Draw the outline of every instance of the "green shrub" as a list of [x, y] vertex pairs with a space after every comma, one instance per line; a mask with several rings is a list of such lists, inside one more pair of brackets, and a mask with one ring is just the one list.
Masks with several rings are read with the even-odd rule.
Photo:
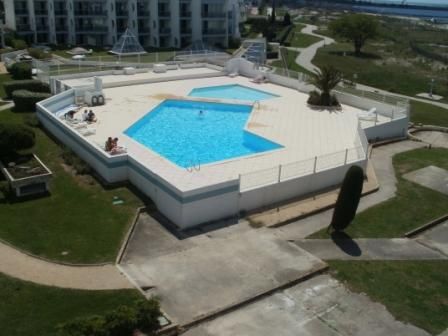
[[17, 90], [26, 90], [34, 92], [39, 92], [50, 93], [50, 89], [48, 85], [48, 84], [40, 82], [39, 80], [34, 80], [30, 79], [32, 80], [21, 80], [5, 82], [4, 85], [3, 83], [6, 96], [9, 99], [13, 98], [12, 97], [12, 93]]
[[331, 227], [337, 232], [345, 230], [355, 217], [361, 196], [364, 178], [364, 174], [363, 169], [358, 166], [351, 166], [347, 172], [341, 187], [335, 207], [331, 223]]
[[43, 50], [36, 48], [29, 48], [28, 50], [28, 54], [32, 57], [36, 59], [45, 59], [49, 58], [49, 54], [44, 52]]
[[18, 80], [31, 79], [32, 77], [32, 68], [31, 64], [24, 62], [17, 62], [12, 65], [8, 70], [12, 76], [13, 79]]
[[35, 104], [45, 99], [49, 98], [52, 95], [48, 93], [37, 92], [33, 92], [26, 90], [17, 90], [12, 93], [12, 99], [15, 105], [15, 109], [18, 111], [35, 111]]
[[24, 40], [18, 39], [11, 39], [10, 44], [13, 48], [18, 50], [25, 49], [27, 48], [27, 44]]
[[156, 331], [160, 329], [160, 324], [158, 319], [161, 315], [159, 304], [156, 299], [151, 299], [147, 301], [143, 300], [138, 300], [131, 306], [121, 306], [103, 316], [94, 316], [86, 318], [81, 318], [58, 326], [59, 335], [64, 336], [119, 336], [132, 335], [133, 331], [138, 329], [150, 335], [154, 335]]
[[30, 128], [22, 125], [14, 124], [0, 124], [0, 156], [4, 156], [16, 153], [18, 151], [28, 149], [34, 146], [35, 142], [35, 135], [34, 131]]
[[109, 336], [106, 326], [106, 322], [104, 318], [100, 316], [93, 316], [88, 318], [83, 318], [77, 319], [73, 321], [62, 325], [57, 328], [60, 335], [73, 336]]

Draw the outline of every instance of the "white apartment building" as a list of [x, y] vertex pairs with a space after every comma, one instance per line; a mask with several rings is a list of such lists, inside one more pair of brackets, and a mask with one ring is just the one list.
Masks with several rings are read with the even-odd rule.
[[15, 31], [25, 40], [29, 43], [48, 44], [59, 44], [105, 46], [113, 45], [127, 28], [131, 29], [144, 47], [167, 47], [182, 48], [196, 41], [202, 41], [207, 44], [227, 46], [231, 37], [238, 38], [241, 9], [239, 0], [4, 0], [6, 27]]

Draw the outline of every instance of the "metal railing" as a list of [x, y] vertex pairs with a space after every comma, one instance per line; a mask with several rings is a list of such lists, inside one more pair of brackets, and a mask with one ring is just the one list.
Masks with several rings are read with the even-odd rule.
[[248, 191], [262, 187], [284, 182], [290, 180], [318, 173], [326, 170], [364, 161], [367, 157], [367, 151], [361, 143], [360, 145], [349, 149], [299, 161], [281, 165], [244, 174], [239, 175], [240, 192]]

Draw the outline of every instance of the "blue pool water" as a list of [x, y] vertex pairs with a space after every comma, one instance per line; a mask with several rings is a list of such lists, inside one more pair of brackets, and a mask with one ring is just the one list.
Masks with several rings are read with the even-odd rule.
[[227, 85], [217, 86], [198, 88], [193, 89], [188, 96], [195, 97], [209, 98], [228, 99], [238, 100], [255, 101], [259, 101], [277, 97], [279, 96], [261, 90], [253, 89], [245, 86], [234, 84], [236, 85]]
[[166, 100], [126, 130], [125, 134], [179, 166], [186, 168], [199, 164], [205, 164], [281, 148], [282, 146], [249, 132], [243, 130], [252, 110], [252, 106], [229, 104], [197, 102], [177, 100]]

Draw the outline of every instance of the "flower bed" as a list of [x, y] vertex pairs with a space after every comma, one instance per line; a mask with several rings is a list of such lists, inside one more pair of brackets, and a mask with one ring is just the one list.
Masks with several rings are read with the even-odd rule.
[[12, 158], [5, 158], [0, 164], [0, 169], [8, 181], [16, 196], [19, 197], [45, 193], [49, 191], [49, 182], [52, 176], [52, 172], [48, 169], [36, 155], [32, 154], [28, 155], [23, 155]]

